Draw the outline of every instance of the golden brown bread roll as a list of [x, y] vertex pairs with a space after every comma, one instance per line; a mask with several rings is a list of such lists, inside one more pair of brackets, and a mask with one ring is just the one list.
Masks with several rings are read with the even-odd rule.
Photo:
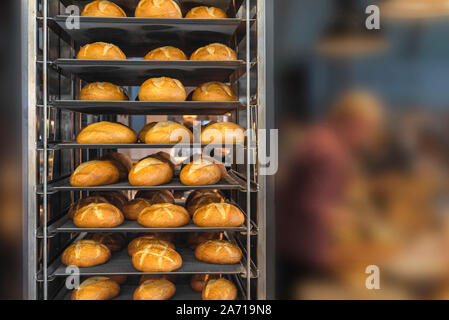
[[185, 18], [202, 19], [218, 19], [227, 18], [227, 16], [226, 12], [219, 8], [203, 6], [193, 8], [186, 14]]
[[130, 200], [123, 208], [123, 213], [126, 219], [129, 220], [137, 220], [138, 216], [143, 209], [152, 205], [152, 201], [142, 198], [136, 198], [138, 199]]
[[181, 10], [176, 2], [172, 0], [141, 0], [136, 8], [135, 17], [158, 18], [183, 18]]
[[195, 256], [198, 260], [209, 263], [216, 264], [235, 264], [239, 262], [242, 258], [242, 252], [240, 248], [236, 245], [228, 241], [224, 240], [209, 240], [198, 245], [195, 251]]
[[207, 281], [214, 279], [218, 279], [219, 277], [219, 275], [201, 274], [199, 274], [192, 276], [190, 282], [191, 289], [197, 292], [202, 292]]
[[158, 246], [147, 246], [132, 255], [132, 263], [135, 269], [142, 272], [171, 272], [178, 269], [182, 266], [182, 259], [180, 255], [174, 250], [168, 247]]
[[120, 287], [118, 283], [107, 277], [95, 276], [87, 279], [81, 283], [78, 289], [73, 290], [71, 300], [110, 300], [114, 298], [119, 295], [120, 291]]
[[186, 60], [188, 59], [185, 53], [181, 50], [175, 47], [171, 46], [165, 46], [153, 50], [148, 53], [143, 59], [144, 60], [154, 60], [167, 61], [174, 60], [172, 61], [179, 60]]
[[128, 156], [124, 154], [116, 152], [111, 152], [109, 153], [104, 155], [98, 160], [105, 160], [110, 161], [116, 166], [119, 171], [119, 174], [120, 180], [125, 179], [128, 177], [129, 172], [133, 166], [133, 162], [131, 158]]
[[189, 247], [193, 250], [195, 250], [198, 245], [204, 242], [211, 240], [219, 240], [220, 238], [220, 233], [216, 232], [200, 232], [196, 233], [189, 233], [187, 237], [187, 243]]
[[225, 101], [238, 101], [238, 98], [234, 90], [230, 86], [220, 82], [207, 82], [198, 87], [192, 94], [192, 101], [218, 101], [220, 102]]
[[211, 203], [224, 203], [226, 200], [226, 198], [222, 192], [218, 190], [208, 189], [203, 190], [197, 190], [190, 193], [186, 201], [186, 208], [192, 217], [198, 208], [207, 205]]
[[81, 16], [100, 17], [126, 17], [126, 13], [117, 5], [112, 2], [103, 0], [96, 0], [86, 5], [83, 10]]
[[230, 48], [225, 45], [218, 43], [214, 43], [198, 49], [191, 55], [190, 60], [204, 60], [213, 61], [218, 60], [223, 61], [238, 60], [237, 55], [234, 50]]
[[172, 121], [163, 121], [161, 122], [154, 122], [146, 124], [142, 129], [139, 134], [139, 140], [144, 143], [149, 144], [175, 144], [182, 143], [189, 144], [193, 139], [193, 133], [189, 129], [182, 125], [176, 122]]
[[112, 44], [107, 43], [103, 42], [95, 42], [97, 43], [87, 44], [82, 47], [78, 53], [77, 59], [92, 59], [97, 60], [95, 59], [104, 60], [126, 60], [126, 56], [120, 48]]
[[174, 284], [168, 280], [164, 279], [159, 279], [157, 280], [148, 280], [144, 282], [136, 289], [134, 293], [133, 300], [167, 300], [171, 298], [176, 292], [176, 288]]
[[194, 160], [188, 164], [183, 167], [180, 174], [180, 180], [184, 185], [193, 186], [212, 185], [217, 183], [221, 180], [226, 176], [226, 170], [223, 164], [217, 163], [205, 158], [200, 158]]
[[124, 101], [129, 100], [128, 98], [121, 88], [111, 83], [107, 82], [95, 82], [85, 85], [81, 90], [79, 96], [79, 100], [88, 101]]
[[174, 173], [174, 167], [171, 163], [166, 161], [165, 158], [157, 154], [155, 154], [144, 159], [138, 162], [130, 171], [129, 176], [128, 174], [129, 183], [134, 186], [155, 186], [165, 184], [171, 181], [173, 177]]
[[136, 199], [143, 198], [151, 202], [151, 204], [166, 203], [170, 203], [174, 204], [175, 203], [175, 199], [173, 195], [173, 193], [168, 190], [160, 190], [156, 191], [138, 191], [135, 196], [134, 198]]
[[161, 77], [159, 78], [151, 78], [147, 80], [141, 85], [138, 96], [140, 101], [186, 101], [186, 91], [184, 86], [179, 80], [166, 77]]
[[147, 275], [142, 275], [139, 280], [139, 284], [141, 284], [148, 280], [155, 280], [164, 279], [174, 283], [176, 282], [176, 276], [174, 275], [163, 275], [145, 274]]
[[237, 297], [237, 289], [235, 285], [230, 281], [221, 277], [220, 279], [214, 279], [210, 280], [206, 283], [205, 287], [202, 292], [202, 300], [235, 300]]
[[92, 203], [109, 203], [107, 199], [103, 197], [97, 196], [90, 196], [92, 197], [83, 198], [72, 204], [68, 212], [68, 217], [73, 220], [73, 217], [76, 211], [85, 206]]
[[209, 125], [202, 131], [201, 136], [201, 144], [224, 144], [228, 145], [233, 144], [244, 144], [245, 140], [245, 131], [242, 127], [237, 124], [228, 122], [223, 122], [219, 123], [214, 123]]
[[143, 226], [149, 228], [175, 228], [183, 226], [190, 222], [190, 216], [186, 210], [183, 207], [172, 204], [167, 203], [165, 204], [156, 204], [141, 211], [138, 217], [138, 223]]
[[125, 241], [125, 237], [120, 233], [104, 233], [101, 232], [97, 233], [91, 233], [87, 235], [84, 239], [88, 240], [92, 240], [98, 242], [107, 246], [111, 252], [115, 252], [119, 251], [123, 248]]
[[132, 256], [132, 255], [141, 250], [147, 247], [152, 246], [161, 246], [168, 247], [175, 250], [175, 246], [172, 242], [164, 240], [156, 239], [150, 236], [142, 236], [132, 240], [128, 245], [128, 255]]
[[111, 253], [108, 247], [98, 242], [91, 240], [81, 240], [73, 243], [65, 249], [62, 255], [62, 263], [68, 266], [89, 267], [97, 266], [105, 263], [110, 259]]
[[72, 174], [70, 178], [70, 184], [75, 187], [80, 187], [99, 186], [113, 184], [119, 181], [120, 173], [116, 166], [110, 161], [105, 161], [95, 160], [91, 161], [85, 162], [79, 165]]
[[126, 126], [119, 123], [115, 123], [103, 121], [103, 122], [94, 123], [89, 125], [81, 130], [76, 139], [77, 143], [82, 144], [131, 144], [137, 142], [137, 136], [135, 132], [131, 129]]
[[202, 227], [213, 227], [217, 228], [222, 227], [238, 227], [242, 225], [245, 221], [245, 217], [241, 210], [233, 205], [226, 203], [211, 203], [196, 210], [193, 216], [193, 221], [197, 226]]
[[122, 224], [124, 220], [124, 216], [120, 210], [111, 204], [107, 203], [92, 203], [87, 205], [76, 211], [73, 218], [73, 222], [77, 227], [84, 228], [113, 228], [118, 226]]

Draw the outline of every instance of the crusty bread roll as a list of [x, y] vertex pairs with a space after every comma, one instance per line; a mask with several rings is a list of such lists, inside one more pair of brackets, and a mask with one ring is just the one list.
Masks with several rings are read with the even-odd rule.
[[132, 255], [148, 246], [161, 246], [168, 247], [175, 250], [175, 246], [172, 242], [164, 240], [156, 239], [155, 239], [151, 236], [140, 236], [140, 237], [133, 239], [128, 245], [128, 255], [132, 256]]
[[120, 210], [111, 204], [107, 203], [92, 203], [87, 205], [76, 211], [73, 218], [73, 222], [77, 227], [84, 228], [113, 228], [118, 226], [122, 224], [124, 220], [124, 216]]
[[227, 60], [225, 61], [234, 60], [238, 60], [236, 52], [232, 49], [225, 45], [218, 43], [214, 43], [198, 49], [191, 55], [190, 60], [207, 60], [211, 61], [220, 60]]
[[183, 207], [172, 204], [167, 203], [165, 204], [156, 204], [142, 210], [139, 215], [137, 220], [139, 224], [145, 227], [150, 228], [175, 228], [183, 226], [190, 222], [190, 216], [186, 210]]
[[237, 297], [237, 289], [235, 285], [230, 281], [221, 277], [220, 279], [214, 279], [210, 280], [206, 283], [205, 287], [202, 292], [202, 300], [235, 300]]
[[219, 275], [205, 274], [199, 274], [192, 276], [190, 282], [191, 289], [197, 292], [202, 292], [204, 288], [207, 281], [220, 278], [219, 277]]
[[192, 217], [196, 210], [203, 206], [207, 205], [211, 203], [223, 203], [227, 200], [225, 196], [220, 190], [207, 189], [203, 190], [196, 190], [190, 193], [186, 201], [186, 208]]
[[199, 244], [195, 250], [195, 256], [198, 260], [209, 263], [216, 264], [235, 264], [239, 262], [242, 258], [242, 252], [240, 248], [236, 245], [228, 241], [224, 240], [210, 240]]
[[114, 298], [119, 295], [120, 291], [120, 287], [118, 283], [107, 277], [99, 276], [94, 276], [96, 277], [91, 277], [82, 282], [79, 287], [73, 291], [71, 296], [71, 300], [110, 300]]
[[144, 274], [146, 275], [142, 275], [139, 279], [139, 284], [141, 284], [148, 280], [156, 280], [163, 279], [168, 280], [173, 283], [177, 282], [176, 281], [176, 276], [174, 275], [166, 275], [148, 274]]
[[129, 220], [137, 220], [138, 216], [143, 209], [152, 205], [152, 203], [150, 200], [142, 198], [139, 198], [131, 200], [123, 207], [123, 215], [124, 213], [126, 219]]
[[92, 240], [98, 242], [107, 246], [111, 252], [115, 252], [120, 251], [123, 247], [125, 243], [125, 238], [123, 234], [119, 233], [107, 233], [99, 232], [97, 233], [91, 233], [87, 235], [84, 239], [88, 240]]
[[180, 8], [176, 2], [172, 0], [141, 0], [136, 8], [135, 17], [158, 18], [183, 18], [182, 13]]
[[143, 283], [136, 289], [134, 293], [133, 300], [167, 300], [171, 298], [176, 292], [176, 288], [174, 284], [168, 280], [164, 279], [159, 279], [157, 280], [148, 280]]
[[79, 94], [79, 100], [90, 101], [124, 101], [129, 100], [127, 96], [121, 88], [111, 83], [107, 82], [93, 82], [95, 83], [90, 83], [84, 86], [81, 90]]
[[112, 60], [126, 60], [126, 56], [120, 48], [112, 44], [107, 43], [103, 42], [95, 42], [97, 43], [87, 44], [82, 47], [78, 53], [77, 59]]
[[68, 217], [73, 220], [73, 217], [76, 211], [85, 206], [92, 203], [109, 203], [107, 199], [103, 197], [97, 196], [93, 196], [89, 197], [80, 199], [73, 204], [71, 206], [68, 212]]
[[115, 123], [103, 121], [91, 124], [81, 130], [76, 139], [77, 143], [82, 144], [131, 144], [137, 142], [137, 134], [131, 129], [126, 126], [119, 123]]
[[165, 77], [161, 77], [159, 78], [151, 78], [145, 81], [141, 86], [139, 90], [138, 96], [140, 101], [186, 101], [186, 91], [184, 86], [179, 80], [171, 78]]
[[132, 263], [135, 269], [142, 272], [171, 272], [178, 269], [182, 266], [182, 259], [180, 255], [174, 250], [168, 247], [158, 246], [147, 246], [132, 255]]
[[238, 98], [234, 90], [229, 85], [219, 82], [208, 82], [201, 85], [193, 92], [192, 97], [192, 101], [208, 101], [210, 102], [217, 101], [221, 102], [226, 101], [238, 101]]
[[191, 162], [183, 167], [180, 174], [180, 180], [184, 185], [193, 186], [212, 185], [217, 183], [226, 176], [226, 168], [221, 164], [210, 160], [205, 158], [199, 158]]
[[204, 242], [211, 240], [219, 240], [220, 238], [220, 233], [216, 232], [199, 232], [195, 233], [189, 233], [187, 236], [187, 243], [189, 247], [193, 250], [195, 250], [198, 245]]
[[81, 240], [73, 243], [65, 249], [62, 255], [62, 263], [68, 266], [89, 267], [97, 266], [105, 263], [110, 259], [111, 253], [108, 247], [98, 242], [91, 240]]
[[214, 7], [200, 6], [198, 7], [193, 8], [186, 14], [185, 18], [200, 19], [220, 19], [227, 18], [227, 16], [226, 12], [219, 8]]
[[95, 161], [90, 161], [80, 164], [72, 174], [70, 178], [70, 184], [75, 187], [82, 187], [99, 186], [113, 184], [119, 181], [120, 174], [118, 169], [111, 161], [107, 161], [93, 160]]
[[128, 177], [129, 172], [132, 168], [133, 167], [133, 163], [132, 159], [128, 156], [122, 153], [115, 152], [111, 152], [102, 156], [99, 160], [103, 160], [110, 161], [116, 166], [119, 171], [119, 176], [120, 180], [125, 179]]
[[193, 133], [189, 129], [182, 125], [176, 122], [172, 121], [163, 121], [161, 122], [154, 122], [146, 124], [142, 129], [139, 134], [139, 140], [144, 143], [149, 144], [173, 144], [184, 143], [188, 144], [193, 141]]
[[124, 191], [120, 191], [117, 190], [113, 191], [97, 191], [92, 194], [94, 196], [98, 196], [104, 198], [110, 203], [121, 210], [122, 212], [123, 207], [128, 201], [128, 197]]
[[148, 53], [143, 59], [144, 60], [158, 60], [162, 61], [179, 60], [188, 60], [188, 59], [185, 53], [181, 50], [175, 47], [171, 46], [165, 46], [153, 50]]
[[245, 217], [241, 210], [233, 205], [226, 203], [211, 203], [196, 210], [193, 216], [193, 221], [197, 226], [202, 227], [212, 227], [216, 228], [223, 227], [238, 227], [242, 225], [245, 221]]
[[233, 144], [244, 144], [245, 140], [245, 131], [242, 127], [237, 124], [228, 122], [221, 122], [217, 123], [213, 123], [207, 126], [201, 133], [201, 144], [224, 144], [228, 145]]
[[82, 10], [81, 16], [100, 17], [126, 17], [126, 13], [119, 6], [112, 2], [108, 1], [101, 0], [97, 0], [90, 3], [85, 6], [83, 12]]
[[155, 186], [165, 184], [171, 181], [173, 177], [174, 173], [174, 168], [173, 164], [168, 161], [162, 156], [155, 154], [144, 159], [138, 162], [130, 171], [128, 178], [131, 185], [136, 186]]
[[142, 190], [137, 192], [134, 198], [137, 199], [142, 198], [147, 200], [151, 202], [151, 204], [166, 203], [170, 203], [174, 204], [175, 203], [175, 199], [172, 192], [168, 190], [148, 191], [142, 191]]

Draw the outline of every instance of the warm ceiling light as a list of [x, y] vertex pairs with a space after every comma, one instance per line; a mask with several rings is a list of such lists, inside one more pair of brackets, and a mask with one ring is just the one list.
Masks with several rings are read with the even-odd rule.
[[449, 0], [386, 0], [381, 5], [381, 11], [382, 17], [393, 19], [427, 19], [436, 18], [449, 17]]

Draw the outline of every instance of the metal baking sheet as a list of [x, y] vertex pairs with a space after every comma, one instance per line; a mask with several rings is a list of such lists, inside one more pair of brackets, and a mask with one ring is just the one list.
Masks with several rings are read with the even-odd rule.
[[[245, 267], [240, 263], [232, 265], [221, 265], [205, 263], [197, 260], [194, 256], [194, 251], [189, 248], [177, 246], [176, 250], [181, 256], [183, 260], [183, 264], [181, 268], [172, 272], [150, 273], [144, 273], [136, 270], [132, 265], [131, 258], [128, 254], [126, 248], [119, 252], [113, 253], [111, 259], [105, 264], [93, 267], [85, 268], [79, 268], [80, 275], [90, 276], [99, 275], [131, 275], [154, 274], [236, 274], [245, 274]], [[69, 275], [66, 271], [67, 267], [58, 260], [59, 264], [51, 276], [65, 276]]]
[[199, 102], [195, 101], [173, 102], [158, 102], [136, 101], [92, 101], [70, 100], [58, 100], [50, 102], [50, 105], [60, 109], [70, 110], [72, 111], [91, 114], [129, 114], [152, 115], [222, 115], [235, 110], [241, 110], [245, 106], [239, 102]]
[[164, 76], [178, 79], [186, 86], [197, 86], [203, 83], [211, 81], [228, 82], [231, 76], [238, 78], [245, 73], [246, 67], [245, 62], [240, 60], [234, 61], [158, 61], [136, 60], [89, 60], [67, 59], [57, 59], [53, 63], [65, 73], [76, 75], [83, 80], [87, 82], [94, 82], [98, 81], [107, 82], [111, 82], [117, 85], [130, 86], [139, 86], [148, 79], [154, 77], [160, 77]]

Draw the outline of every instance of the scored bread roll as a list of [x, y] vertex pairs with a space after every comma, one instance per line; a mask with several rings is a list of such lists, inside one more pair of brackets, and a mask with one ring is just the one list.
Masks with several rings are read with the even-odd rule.
[[93, 193], [93, 196], [99, 196], [104, 198], [110, 203], [121, 210], [122, 210], [124, 205], [128, 202], [128, 197], [124, 191], [119, 191], [115, 190], [117, 191], [97, 191]]
[[238, 227], [242, 225], [245, 221], [245, 217], [241, 210], [233, 205], [226, 203], [211, 203], [196, 210], [193, 216], [193, 221], [197, 226], [202, 227], [212, 227], [216, 228], [223, 227]]
[[111, 255], [109, 248], [105, 245], [95, 241], [91, 240], [81, 240], [73, 243], [65, 249], [62, 255], [62, 263], [68, 266], [89, 267], [100, 265], [106, 263], [109, 259]]
[[227, 16], [226, 12], [219, 8], [214, 7], [200, 6], [198, 7], [193, 8], [186, 14], [185, 18], [200, 19], [220, 19], [227, 18]]
[[192, 276], [190, 282], [191, 289], [197, 292], [202, 292], [204, 288], [207, 281], [214, 279], [218, 279], [219, 277], [219, 275], [206, 274], [199, 274]]
[[149, 274], [145, 274], [147, 275], [142, 275], [139, 279], [139, 284], [141, 284], [148, 280], [155, 280], [164, 279], [168, 280], [173, 283], [175, 283], [177, 278], [175, 275], [165, 275]]
[[142, 198], [138, 198], [136, 199], [130, 200], [123, 208], [123, 213], [126, 219], [129, 220], [137, 220], [138, 216], [142, 210], [152, 205], [153, 204], [150, 200]]
[[134, 186], [155, 186], [165, 184], [171, 181], [173, 177], [174, 173], [174, 167], [171, 162], [167, 161], [165, 157], [159, 154], [155, 154], [144, 159], [138, 162], [130, 171], [128, 177], [130, 184]]
[[237, 288], [232, 282], [228, 280], [223, 278], [215, 279], [208, 280], [202, 292], [202, 300], [235, 300], [237, 297]]
[[140, 101], [186, 101], [186, 91], [184, 86], [179, 80], [171, 78], [165, 77], [161, 77], [159, 78], [151, 78], [145, 81], [141, 86], [139, 90], [138, 96]]
[[199, 244], [195, 250], [195, 256], [198, 260], [209, 263], [214, 264], [235, 264], [239, 262], [242, 258], [242, 252], [240, 248], [236, 245], [228, 241], [224, 240], [210, 240]]
[[125, 241], [125, 237], [120, 233], [102, 233], [98, 232], [100, 233], [92, 233], [87, 235], [84, 239], [88, 240], [92, 240], [98, 242], [107, 246], [111, 252], [115, 252], [119, 251], [123, 248]]
[[91, 277], [83, 281], [77, 289], [73, 290], [71, 297], [71, 300], [110, 300], [114, 298], [119, 295], [120, 291], [120, 287], [118, 283], [108, 277], [98, 276], [94, 276], [96, 277]]
[[135, 269], [142, 272], [171, 272], [178, 269], [182, 266], [182, 259], [180, 255], [174, 250], [168, 247], [158, 246], [147, 246], [132, 255], [132, 263]]
[[186, 210], [183, 207], [168, 203], [164, 204], [156, 204], [142, 210], [139, 215], [137, 220], [139, 224], [145, 227], [150, 228], [175, 228], [183, 226], [190, 222], [190, 216]]
[[172, 242], [164, 240], [156, 239], [155, 239], [150, 236], [142, 236], [132, 240], [128, 245], [128, 255], [131, 256], [135, 254], [137, 252], [147, 247], [152, 246], [159, 246], [168, 247], [175, 250], [175, 246]]
[[187, 243], [189, 247], [193, 250], [195, 250], [198, 245], [204, 242], [211, 240], [219, 240], [220, 238], [220, 233], [216, 232], [200, 232], [196, 233], [189, 233], [187, 237]]
[[137, 135], [132, 129], [122, 124], [103, 121], [101, 122], [93, 123], [82, 129], [77, 136], [76, 140], [78, 144], [131, 144], [137, 142]]
[[95, 42], [97, 43], [87, 44], [82, 47], [78, 53], [77, 59], [84, 59], [105, 60], [126, 60], [126, 56], [120, 48], [112, 44], [103, 42]]
[[135, 291], [133, 296], [133, 300], [167, 300], [171, 298], [176, 293], [176, 288], [174, 284], [168, 280], [164, 279], [156, 279], [154, 280], [148, 280], [142, 283]]
[[203, 206], [207, 205], [211, 203], [223, 203], [227, 200], [223, 193], [220, 190], [207, 189], [203, 190], [197, 190], [190, 193], [186, 201], [186, 208], [192, 217], [196, 210]]
[[212, 185], [217, 183], [221, 180], [226, 176], [226, 169], [223, 164], [217, 163], [210, 160], [206, 158], [200, 158], [194, 160], [188, 164], [183, 167], [180, 174], [180, 180], [184, 185], [193, 186]]
[[81, 90], [79, 96], [79, 100], [88, 101], [124, 101], [129, 100], [127, 96], [121, 88], [111, 83], [107, 82], [93, 82], [95, 83], [90, 83], [84, 86]]
[[237, 55], [234, 50], [225, 45], [218, 43], [214, 43], [198, 49], [191, 55], [190, 60], [206, 60], [211, 61], [220, 60], [229, 61], [234, 60], [238, 60]]
[[174, 204], [175, 200], [174, 196], [172, 192], [168, 190], [146, 191], [140, 191], [137, 192], [134, 198], [137, 199], [142, 198], [148, 200], [153, 204], [164, 203], [170, 203]]
[[181, 50], [175, 47], [171, 46], [165, 46], [153, 50], [148, 53], [143, 59], [144, 60], [158, 60], [162, 61], [179, 60], [186, 60], [188, 59], [185, 53]]
[[118, 226], [122, 224], [124, 220], [124, 216], [120, 210], [111, 204], [107, 203], [92, 203], [87, 205], [76, 211], [73, 218], [73, 222], [77, 227], [84, 228], [113, 228]]
[[218, 123], [214, 123], [210, 124], [202, 131], [201, 136], [201, 144], [224, 144], [228, 145], [233, 144], [244, 144], [245, 140], [245, 131], [242, 127], [237, 124], [228, 122], [222, 122]]
[[126, 13], [119, 6], [112, 2], [103, 0], [96, 0], [86, 5], [83, 10], [81, 16], [100, 17], [126, 17]]
[[107, 199], [103, 197], [97, 196], [93, 196], [89, 197], [80, 199], [73, 204], [71, 206], [68, 212], [68, 217], [73, 220], [73, 217], [76, 211], [85, 206], [92, 203], [109, 203]]
[[101, 157], [100, 160], [105, 160], [110, 161], [116, 166], [119, 171], [119, 176], [121, 180], [127, 178], [130, 170], [131, 170], [133, 166], [133, 162], [130, 157], [124, 154], [116, 152], [111, 152]]
[[135, 17], [158, 18], [183, 18], [182, 13], [180, 8], [176, 2], [172, 0], [141, 0], [137, 6], [135, 12]]
[[119, 181], [120, 173], [116, 166], [110, 161], [105, 161], [96, 160], [92, 161], [85, 162], [79, 165], [72, 174], [70, 178], [70, 184], [75, 187], [80, 187], [99, 186], [104, 185], [113, 184]]
[[146, 124], [142, 129], [139, 134], [139, 140], [144, 143], [149, 144], [169, 144], [188, 143], [192, 142], [193, 138], [193, 133], [189, 129], [182, 125], [176, 122], [172, 121], [163, 121], [161, 122], [154, 122]]
[[207, 101], [211, 102], [218, 101], [220, 102], [225, 101], [238, 101], [238, 98], [234, 90], [229, 85], [219, 82], [208, 82], [201, 85], [193, 92], [192, 97], [192, 101]]

